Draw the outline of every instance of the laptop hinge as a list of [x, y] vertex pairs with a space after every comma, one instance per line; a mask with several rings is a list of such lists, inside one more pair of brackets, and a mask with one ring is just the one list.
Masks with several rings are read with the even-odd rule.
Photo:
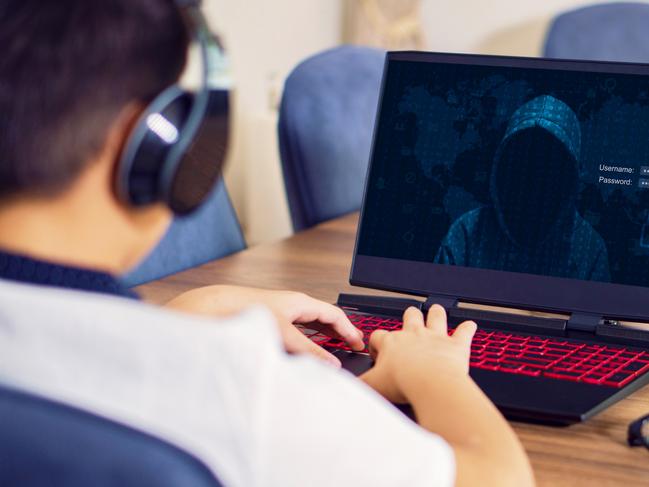
[[336, 304], [340, 307], [347, 310], [355, 310], [370, 313], [388, 314], [390, 315], [401, 316], [406, 309], [413, 306], [420, 310], [423, 304], [420, 300], [408, 298], [374, 295], [362, 295], [341, 293], [338, 297]]
[[571, 314], [570, 318], [566, 321], [566, 330], [573, 331], [582, 331], [589, 332], [594, 334], [596, 331], [598, 326], [603, 322], [603, 318], [601, 315], [575, 312]]
[[459, 298], [451, 296], [445, 295], [429, 295], [423, 305], [422, 311], [427, 312], [433, 304], [438, 304], [445, 308], [447, 311], [456, 307], [459, 301]]

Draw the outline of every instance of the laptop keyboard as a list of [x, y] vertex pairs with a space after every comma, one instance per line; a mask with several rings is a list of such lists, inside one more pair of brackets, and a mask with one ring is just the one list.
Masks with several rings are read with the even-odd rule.
[[[640, 350], [632, 350], [619, 346], [602, 345], [563, 339], [520, 334], [479, 328], [474, 337], [471, 348], [470, 367], [507, 373], [609, 386], [618, 388], [622, 387], [649, 370], [649, 353]], [[363, 332], [366, 345], [372, 332], [378, 329], [391, 331], [401, 329], [402, 320], [361, 314], [348, 314], [349, 320]], [[314, 330], [303, 328], [303, 332], [316, 343], [324, 347], [336, 349], [351, 350], [343, 340], [336, 339]], [[449, 329], [449, 334], [453, 333], [454, 329]]]

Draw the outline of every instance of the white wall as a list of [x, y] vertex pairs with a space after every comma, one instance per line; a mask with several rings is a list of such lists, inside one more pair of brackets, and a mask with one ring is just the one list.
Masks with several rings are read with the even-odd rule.
[[272, 99], [278, 97], [284, 78], [299, 61], [312, 54], [340, 43], [342, 27], [341, 0], [207, 0], [203, 3], [210, 22], [223, 37], [230, 55], [236, 82], [234, 132], [226, 181], [250, 245], [287, 236], [291, 231], [283, 187], [276, 142], [276, 113], [271, 107]]
[[593, 1], [573, 0], [461, 0], [455, 1], [423, 0], [424, 4], [423, 14], [426, 25], [427, 40], [432, 49], [463, 52], [469, 52], [534, 55], [539, 53], [545, 30], [551, 18], [559, 12], [594, 3]]

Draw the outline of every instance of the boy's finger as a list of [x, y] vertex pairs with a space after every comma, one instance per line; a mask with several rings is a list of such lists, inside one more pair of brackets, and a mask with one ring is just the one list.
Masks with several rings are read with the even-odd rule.
[[424, 327], [424, 319], [423, 315], [420, 310], [412, 306], [405, 310], [403, 317], [403, 330], [415, 330]]
[[[325, 326], [334, 332], [347, 342], [352, 350], [360, 351], [365, 348], [362, 331], [355, 327], [341, 309], [333, 305], [306, 296], [304, 302], [301, 306], [294, 321], [300, 323], [318, 322]], [[325, 331], [328, 335], [330, 332]]]
[[370, 335], [369, 344], [369, 350], [370, 356], [375, 360], [380, 352], [382, 346], [383, 340], [388, 333], [388, 331], [379, 329], [375, 331]]
[[448, 333], [447, 318], [446, 312], [444, 308], [437, 304], [433, 304], [430, 308], [428, 312], [426, 323], [426, 327], [432, 330], [441, 335], [442, 334], [446, 335]]
[[477, 329], [477, 324], [472, 321], [466, 321], [457, 326], [453, 334], [452, 339], [454, 340], [458, 340], [464, 344], [467, 348], [470, 347], [471, 342], [475, 333]]
[[332, 354], [315, 343], [306, 337], [305, 335], [292, 325], [284, 328], [284, 344], [287, 351], [294, 354], [311, 354], [337, 367], [341, 367], [341, 363], [339, 359]]

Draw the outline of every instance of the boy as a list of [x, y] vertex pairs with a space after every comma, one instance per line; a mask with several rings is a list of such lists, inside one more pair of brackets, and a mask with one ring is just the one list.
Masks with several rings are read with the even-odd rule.
[[[333, 358], [304, 339], [291, 323], [316, 320], [328, 325], [357, 349], [361, 346], [360, 334], [338, 309], [300, 294], [216, 286], [188, 292], [167, 305], [177, 311], [156, 309], [141, 303], [113, 277], [127, 271], [155, 245], [171, 219], [170, 211], [160, 203], [137, 209], [121, 202], [114, 193], [114, 170], [131, 128], [148, 101], [179, 77], [185, 62], [188, 35], [178, 9], [171, 0], [6, 0], [0, 4], [0, 35], [5, 51], [0, 61], [0, 368], [0, 383], [78, 406], [164, 438], [202, 459], [224, 485], [491, 485], [524, 487], [533, 483], [527, 459], [511, 428], [468, 376], [469, 348], [476, 324], [464, 323], [448, 338], [444, 310], [435, 305], [426, 319], [414, 308], [404, 313], [404, 331], [373, 334], [370, 345], [377, 364], [359, 380], [311, 358], [284, 353], [310, 351], [331, 362]], [[409, 421], [379, 395], [393, 402], [412, 403], [420, 426]]]

